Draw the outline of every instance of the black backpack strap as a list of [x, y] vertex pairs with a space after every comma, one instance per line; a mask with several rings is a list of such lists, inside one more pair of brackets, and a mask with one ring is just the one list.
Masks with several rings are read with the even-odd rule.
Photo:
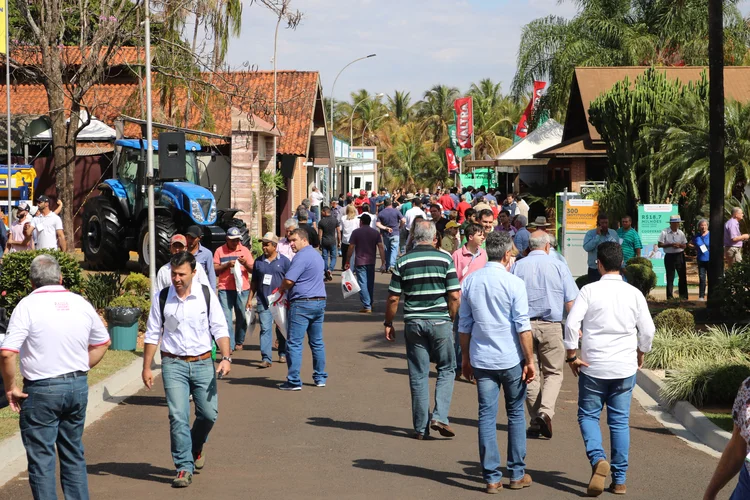
[[205, 285], [202, 285], [202, 289], [206, 304], [207, 310], [207, 317], [210, 321], [211, 295], [211, 291], [209, 287]]
[[166, 287], [160, 291], [159, 296], [159, 303], [161, 315], [162, 325], [162, 330], [164, 325], [165, 320], [165, 316], [164, 312], [170, 288], [171, 287]]

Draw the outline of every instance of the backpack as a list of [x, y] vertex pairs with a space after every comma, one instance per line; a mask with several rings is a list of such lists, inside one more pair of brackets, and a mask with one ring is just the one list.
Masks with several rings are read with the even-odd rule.
[[[165, 318], [164, 313], [166, 303], [168, 296], [169, 291], [171, 287], [166, 287], [160, 291], [159, 296], [159, 303], [161, 315], [162, 325], [164, 325]], [[207, 308], [207, 317], [210, 317], [211, 297], [211, 293], [209, 287], [205, 285], [201, 285]]]

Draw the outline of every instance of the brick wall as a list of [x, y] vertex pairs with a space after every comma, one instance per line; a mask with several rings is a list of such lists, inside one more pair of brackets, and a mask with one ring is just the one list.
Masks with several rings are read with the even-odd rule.
[[257, 151], [258, 143], [258, 133], [240, 132], [232, 132], [231, 178], [231, 190], [232, 206], [241, 210], [236, 216], [245, 221], [251, 234], [257, 237], [260, 231], [259, 202], [259, 177], [260, 169]]
[[292, 183], [291, 204], [292, 212], [296, 211], [296, 208], [300, 205], [302, 200], [307, 197], [308, 188], [307, 171], [307, 167], [303, 164], [309, 160], [303, 157], [297, 157]]
[[570, 163], [571, 167], [571, 190], [574, 192], [580, 192], [580, 185], [586, 182], [586, 164], [585, 159], [581, 158], [573, 158]]

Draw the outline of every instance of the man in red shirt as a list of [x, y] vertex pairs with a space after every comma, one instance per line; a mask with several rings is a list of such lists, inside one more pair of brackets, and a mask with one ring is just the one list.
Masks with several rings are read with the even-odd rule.
[[[214, 265], [217, 278], [218, 295], [229, 329], [234, 350], [242, 350], [245, 338], [247, 326], [245, 311], [250, 291], [250, 283], [249, 278], [253, 268], [254, 260], [248, 248], [241, 244], [241, 233], [235, 226], [227, 229], [226, 244], [218, 248], [214, 254]], [[242, 282], [241, 289], [238, 289], [233, 270], [238, 263]], [[232, 314], [233, 310], [236, 318], [233, 336], [232, 334]]]
[[363, 208], [362, 208], [365, 203], [369, 204], [369, 200], [366, 195], [366, 191], [364, 190], [360, 190], [359, 196], [354, 200], [354, 205], [356, 209], [357, 209], [359, 214], [363, 214]]
[[444, 211], [449, 211], [455, 209], [455, 203], [451, 197], [448, 189], [443, 189], [442, 196], [438, 199], [438, 203], [442, 206]]
[[465, 220], [465, 213], [467, 209], [471, 208], [471, 204], [466, 201], [462, 199], [457, 206], [458, 216], [458, 223], [463, 223]]

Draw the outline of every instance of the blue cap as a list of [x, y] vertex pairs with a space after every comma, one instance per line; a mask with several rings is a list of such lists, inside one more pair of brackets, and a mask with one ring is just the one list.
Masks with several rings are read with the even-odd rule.
[[241, 234], [238, 228], [236, 227], [232, 227], [227, 230], [227, 238], [230, 239], [239, 239], [241, 238]]

